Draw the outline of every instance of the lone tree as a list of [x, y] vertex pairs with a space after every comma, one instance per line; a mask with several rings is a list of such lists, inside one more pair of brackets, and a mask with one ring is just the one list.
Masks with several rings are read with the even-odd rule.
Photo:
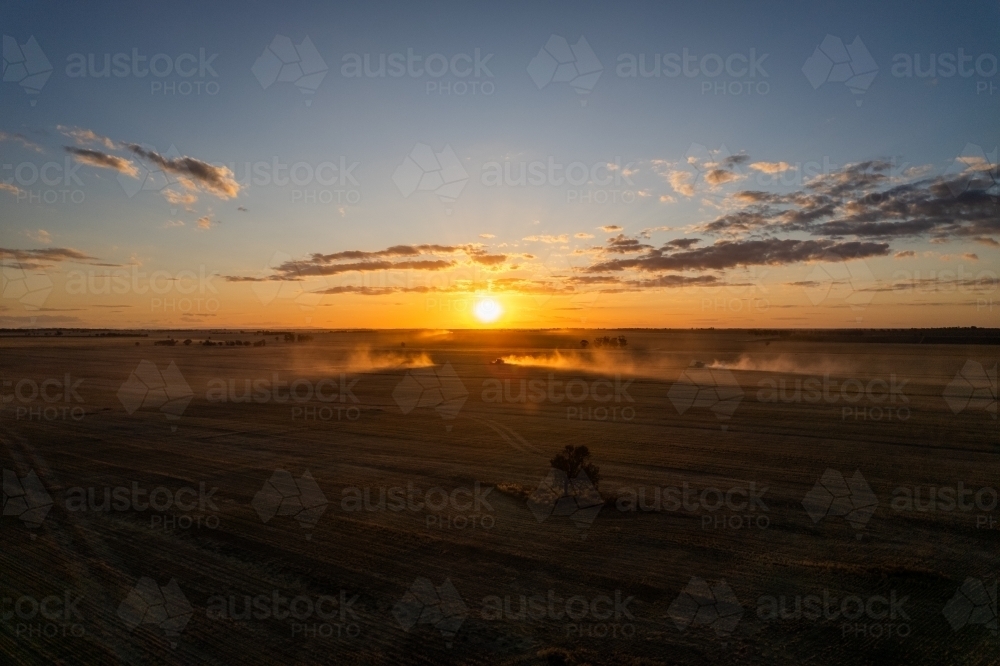
[[586, 349], [589, 345], [589, 341], [585, 339], [581, 339], [583, 340], [580, 340], [580, 347]]
[[600, 477], [599, 467], [589, 461], [590, 454], [586, 445], [578, 446], [567, 445], [562, 452], [558, 453], [554, 458], [550, 460], [550, 465], [555, 469], [563, 471], [566, 475], [568, 481], [576, 478], [581, 471], [585, 473], [596, 491], [598, 488]]

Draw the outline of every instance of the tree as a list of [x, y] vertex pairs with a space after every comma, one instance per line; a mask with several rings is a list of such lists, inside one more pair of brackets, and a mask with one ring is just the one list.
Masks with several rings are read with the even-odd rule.
[[566, 476], [566, 483], [576, 478], [582, 470], [586, 475], [596, 491], [598, 487], [600, 478], [600, 469], [589, 460], [590, 454], [588, 449], [585, 445], [577, 446], [567, 445], [562, 452], [558, 453], [554, 458], [550, 460], [550, 465], [555, 469], [563, 471]]
[[627, 339], [623, 336], [618, 336], [617, 341], [618, 341], [618, 345], [623, 348], [627, 346]]
[[589, 346], [589, 342], [585, 339], [581, 339], [583, 340], [580, 340], [580, 346], [585, 349]]

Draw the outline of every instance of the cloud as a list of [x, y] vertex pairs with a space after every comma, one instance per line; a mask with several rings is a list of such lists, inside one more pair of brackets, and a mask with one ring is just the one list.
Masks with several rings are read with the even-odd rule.
[[676, 198], [670, 195], [662, 195], [658, 198], [661, 203], [676, 203]]
[[242, 206], [238, 206], [237, 210], [240, 212], [248, 212], [248, 210], [246, 207]]
[[605, 232], [610, 233], [624, 230], [622, 226], [616, 225], [606, 225], [598, 228]]
[[211, 217], [206, 215], [202, 217], [197, 220], [197, 228], [204, 230], [208, 230], [212, 228], [213, 221]]
[[490, 233], [483, 233], [478, 235], [481, 238], [487, 239], [491, 239], [495, 237], [495, 235]]
[[903, 176], [907, 178], [920, 178], [931, 172], [933, 167], [929, 164], [906, 168], [903, 172]]
[[907, 250], [905, 251], [898, 251], [893, 255], [895, 259], [900, 259], [913, 257], [917, 256], [915, 252], [911, 250]]
[[731, 171], [720, 169], [712, 169], [706, 173], [705, 178], [706, 181], [710, 186], [715, 187], [733, 181], [738, 180], [742, 177]]
[[665, 247], [670, 247], [682, 249], [686, 249], [701, 242], [701, 239], [695, 238], [679, 238], [668, 241], [665, 245]]
[[574, 233], [574, 238], [581, 239], [591, 239], [595, 237], [593, 236], [595, 235], [584, 232], [579, 232], [575, 234]]
[[82, 323], [81, 319], [75, 316], [49, 315], [21, 316], [6, 316], [0, 316], [0, 327], [23, 327], [33, 328], [49, 326], [61, 326], [76, 325]]
[[687, 197], [692, 197], [694, 194], [694, 174], [688, 171], [674, 170], [668, 173], [668, 182], [675, 192]]
[[[54, 263], [69, 262], [95, 264], [101, 260], [77, 250], [70, 248], [45, 248], [25, 250], [4, 248], [0, 247], [0, 256], [11, 255], [22, 264], [31, 263], [33, 267], [42, 267]], [[113, 264], [98, 264], [102, 265], [115, 265]]]
[[988, 237], [976, 237], [972, 240], [981, 244], [993, 247], [1000, 247], [1000, 242], [992, 238]]
[[280, 274], [296, 276], [322, 276], [335, 275], [350, 272], [368, 272], [390, 270], [404, 270], [439, 271], [456, 266], [458, 262], [437, 259], [435, 260], [385, 261], [373, 261], [332, 264], [312, 264], [307, 262], [289, 261], [277, 267], [276, 271]]
[[473, 262], [484, 265], [495, 266], [503, 264], [507, 260], [507, 255], [503, 254], [477, 254], [470, 256]]
[[44, 151], [42, 147], [32, 142], [23, 135], [19, 133], [10, 134], [6, 132], [0, 131], [0, 142], [7, 141], [12, 141], [21, 144], [23, 147], [38, 153], [43, 153]]
[[653, 246], [641, 243], [636, 239], [627, 237], [623, 234], [619, 234], [607, 240], [604, 252], [622, 254], [638, 252], [653, 248]]
[[9, 183], [0, 182], [0, 191], [9, 192], [16, 195], [22, 193], [21, 189], [14, 185]]
[[64, 149], [75, 157], [73, 158], [79, 163], [100, 168], [107, 168], [137, 179], [139, 173], [137, 167], [128, 159], [94, 150], [90, 149], [67, 146]]
[[91, 145], [95, 144], [104, 146], [107, 150], [114, 150], [117, 144], [110, 138], [100, 135], [89, 129], [75, 128], [70, 128], [60, 125], [56, 128], [64, 135], [75, 140], [78, 145]]
[[548, 235], [534, 235], [525, 237], [521, 240], [531, 242], [540, 242], [549, 244], [564, 243], [568, 242], [568, 234], [562, 234], [558, 236]]
[[189, 206], [197, 202], [197, 196], [189, 192], [181, 192], [164, 188], [163, 192], [164, 196], [171, 205], [178, 205]]
[[126, 147], [133, 153], [159, 167], [166, 172], [174, 174], [210, 193], [222, 199], [228, 199], [233, 198], [239, 194], [241, 187], [234, 177], [233, 173], [228, 167], [212, 165], [198, 159], [186, 156], [170, 159], [136, 144], [127, 144]]
[[164, 224], [164, 228], [172, 228], [185, 226], [185, 222], [181, 220], [169, 220]]
[[742, 152], [735, 155], [731, 155], [723, 159], [720, 164], [721, 167], [727, 169], [731, 169], [749, 162], [750, 156]]
[[330, 263], [345, 260], [360, 260], [378, 258], [412, 257], [430, 254], [453, 254], [463, 252], [483, 252], [477, 245], [455, 245], [422, 244], [418, 245], [398, 245], [377, 251], [368, 251], [352, 250], [326, 254], [313, 253], [309, 261], [313, 263]]
[[886, 255], [890, 252], [888, 243], [848, 241], [775, 239], [719, 241], [710, 246], [670, 252], [673, 248], [666, 246], [659, 250], [651, 251], [641, 257], [603, 261], [588, 267], [586, 272], [608, 272], [632, 269], [641, 271], [692, 270], [696, 271], [719, 270], [741, 266], [764, 265], [780, 265], [814, 261], [847, 260]]
[[979, 258], [977, 254], [973, 253], [963, 253], [961, 256], [965, 259], [971, 261], [979, 261]]
[[831, 173], [821, 174], [809, 180], [800, 190], [789, 193], [743, 191], [732, 194], [725, 202], [734, 210], [698, 227], [700, 231], [714, 234], [779, 233], [803, 232], [811, 235], [830, 238], [850, 237], [890, 240], [896, 238], [928, 237], [932, 242], [965, 237], [989, 237], [1000, 232], [1000, 220], [995, 199], [987, 189], [968, 187], [969, 176], [962, 174], [936, 177], [912, 182], [894, 183], [890, 177], [892, 166], [888, 161], [872, 160], [847, 166]]
[[749, 168], [768, 174], [776, 174], [795, 169], [796, 167], [784, 161], [776, 162], [766, 162], [762, 161], [749, 164]]
[[43, 244], [48, 244], [52, 242], [51, 234], [48, 231], [40, 229], [34, 232], [28, 231], [25, 233], [30, 239]]

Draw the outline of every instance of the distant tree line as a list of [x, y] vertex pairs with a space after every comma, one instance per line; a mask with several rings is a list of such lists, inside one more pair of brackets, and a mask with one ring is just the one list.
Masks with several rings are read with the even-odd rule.
[[[623, 336], [614, 337], [608, 336], [594, 338], [593, 344], [595, 348], [609, 347], [612, 348], [625, 348], [627, 345], [627, 339]], [[580, 341], [581, 348], [588, 348], [591, 343], [585, 339]]]

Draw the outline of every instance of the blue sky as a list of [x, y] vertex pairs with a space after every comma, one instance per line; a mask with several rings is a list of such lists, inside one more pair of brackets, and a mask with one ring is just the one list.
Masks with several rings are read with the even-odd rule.
[[[227, 281], [221, 310], [182, 319], [130, 303], [131, 311], [70, 310], [64, 280], [73, 263], [22, 251], [66, 247], [89, 257], [83, 264], [137, 265], [170, 272], [206, 269], [231, 278], [258, 278], [276, 253], [296, 259], [316, 253], [374, 252], [398, 245], [481, 243], [481, 252], [509, 255], [502, 264], [462, 263], [487, 268], [486, 281], [519, 280], [526, 294], [549, 278], [583, 270], [619, 253], [598, 247], [620, 233], [656, 250], [672, 239], [698, 237], [702, 246], [723, 240], [827, 238], [829, 243], [868, 242], [855, 235], [761, 225], [707, 234], [702, 226], [747, 204], [734, 196], [746, 189], [791, 193], [805, 188], [809, 163], [829, 177], [847, 165], [877, 159], [889, 164], [874, 189], [941, 176], [959, 163], [994, 179], [1000, 100], [1000, 6], [995, 2], [962, 4], [868, 3], [451, 3], [338, 5], [321, 3], [164, 3], [94, 7], [19, 0], [0, 4], [1, 30], [21, 47], [33, 36], [53, 68], [38, 94], [28, 94], [11, 73], [0, 88], [3, 180], [18, 191], [0, 192], [0, 246], [23, 265], [35, 265], [55, 283], [45, 313], [24, 310], [19, 299], [4, 300], [9, 323], [56, 322], [122, 325], [278, 321], [293, 315], [273, 309], [263, 314], [243, 283]], [[862, 252], [868, 286], [848, 285], [898, 302], [882, 288], [900, 269], [925, 276], [960, 262], [975, 275], [996, 270], [996, 209], [984, 208], [969, 228], [881, 234], [888, 247]], [[604, 282], [600, 306], [591, 306], [591, 322], [670, 326], [718, 319], [719, 325], [780, 324], [777, 304], [759, 313], [697, 312], [668, 288], [646, 289]], [[186, 156], [216, 167], [228, 165], [238, 193], [221, 197], [195, 182], [165, 188], [197, 199], [180, 205], [161, 189], [130, 194], [119, 182], [138, 181], [152, 165], [124, 145], [137, 144], [169, 159]], [[610, 184], [487, 187], [483, 174], [493, 165], [535, 163], [578, 164], [605, 176], [616, 161], [629, 175]], [[263, 82], [252, 68], [278, 34], [299, 45], [308, 37], [328, 71], [311, 94], [304, 94], [290, 81]], [[450, 146], [468, 180], [452, 202], [422, 188], [406, 194], [393, 175], [419, 143], [439, 154]], [[829, 35], [847, 46], [859, 38], [878, 71], [860, 94], [838, 80], [814, 86], [802, 69]], [[409, 53], [443, 55], [463, 71], [480, 53], [482, 75], [345, 77], [345, 58]], [[71, 77], [73, 59], [134, 52], [187, 66], [205, 57], [210, 68], [190, 76]], [[624, 77], [618, 67], [630, 55], [653, 58], [687, 51], [698, 65], [758, 58], [755, 75]], [[578, 47], [581, 35], [602, 69], [583, 94], [530, 65], [555, 35]], [[742, 259], [729, 267], [687, 266], [675, 275], [716, 279], [715, 286], [743, 283], [751, 266], [769, 266], [772, 298], [813, 271], [816, 256], [802, 260]], [[351, 325], [340, 305], [357, 302], [358, 325], [387, 325], [374, 305], [416, 298], [412, 293], [342, 293], [322, 294], [327, 310], [306, 316], [310, 324]], [[351, 166], [349, 177], [282, 187], [246, 181], [246, 164], [297, 164], [302, 175], [326, 163]], [[82, 164], [70, 186], [31, 182], [32, 167], [78, 159], [65, 146], [117, 155], [142, 173]], [[900, 76], [893, 68], [903, 58], [960, 53], [970, 56], [971, 76]], [[958, 309], [942, 306], [933, 314], [898, 311], [914, 323], [982, 324], [988, 316], [974, 296]], [[805, 300], [795, 325], [856, 325], [858, 317]], [[551, 318], [510, 304], [509, 325], [582, 323], [575, 316]], [[348, 273], [310, 269], [309, 292], [345, 286]], [[704, 177], [727, 157], [743, 155], [723, 181], [712, 186]], [[399, 324], [419, 325], [420, 305], [400, 305]], [[760, 180], [764, 165], [781, 165], [785, 185]], [[545, 287], [558, 297], [582, 290], [579, 282]], [[639, 263], [637, 280], [671, 274]], [[380, 277], [373, 268], [353, 273], [354, 285]], [[459, 325], [463, 322], [437, 312], [431, 325]], [[87, 293], [86, 305], [105, 305], [102, 294]], [[635, 307], [648, 297], [658, 304], [653, 313]], [[402, 267], [404, 282], [424, 279]], [[81, 139], [81, 129], [109, 140]], [[970, 150], [988, 163], [973, 164]]]

